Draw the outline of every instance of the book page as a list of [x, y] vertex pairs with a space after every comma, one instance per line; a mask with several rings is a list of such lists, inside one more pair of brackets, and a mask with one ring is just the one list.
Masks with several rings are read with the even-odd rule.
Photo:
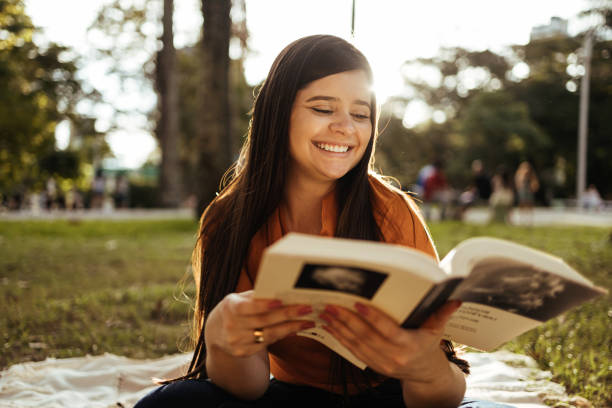
[[543, 322], [564, 312], [579, 304], [598, 296], [602, 292], [599, 289], [570, 280], [553, 273], [513, 259], [503, 258], [486, 258], [475, 264], [470, 274], [455, 290], [449, 299], [457, 299], [467, 302], [483, 304]]
[[460, 283], [450, 297], [464, 302], [460, 309], [454, 314], [447, 326], [447, 337], [460, 343], [484, 350], [489, 351], [530, 329], [580, 304], [601, 294], [600, 290], [515, 260], [504, 258], [488, 258], [480, 261], [474, 266], [470, 275]]
[[451, 317], [445, 328], [444, 338], [462, 344], [484, 351], [491, 351], [504, 343], [542, 323], [524, 316], [512, 313], [482, 304], [465, 302]]
[[476, 264], [488, 258], [504, 258], [514, 260], [518, 262], [533, 266], [539, 269], [548, 271], [565, 279], [574, 281], [581, 284], [593, 286], [591, 282], [567, 264], [563, 259], [533, 248], [513, 242], [489, 237], [477, 237], [464, 240], [449, 252], [440, 263], [440, 267], [449, 275], [458, 276], [468, 276]]

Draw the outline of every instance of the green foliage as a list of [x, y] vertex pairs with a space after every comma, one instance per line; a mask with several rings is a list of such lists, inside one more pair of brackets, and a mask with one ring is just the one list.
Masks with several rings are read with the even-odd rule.
[[[540, 157], [552, 143], [548, 135], [541, 130], [530, 118], [527, 104], [515, 100], [509, 92], [501, 91], [482, 92], [474, 96], [468, 103], [458, 121], [458, 131], [464, 138], [463, 144], [464, 162], [469, 163], [470, 158], [484, 158], [483, 162], [487, 168], [491, 169], [504, 164], [509, 168], [521, 161]], [[492, 145], [499, 148], [491, 150]]]
[[[459, 48], [442, 48], [435, 57], [407, 61], [403, 67], [408, 98], [396, 98], [385, 106], [385, 110], [393, 112], [390, 119], [383, 118], [382, 124], [390, 123], [381, 138], [377, 159], [386, 173], [399, 179], [406, 185], [414, 183], [419, 168], [439, 158], [445, 159], [448, 178], [460, 189], [467, 187], [470, 163], [475, 159], [482, 159], [490, 173], [501, 163], [511, 172], [524, 159], [532, 160], [540, 176], [543, 189], [566, 198], [575, 192], [576, 158], [580, 80], [582, 76], [582, 34], [574, 38], [559, 38], [536, 40], [498, 54], [488, 51], [474, 52]], [[587, 167], [588, 184], [595, 184], [604, 197], [612, 195], [612, 179], [608, 176], [612, 170], [612, 151], [609, 147], [612, 128], [608, 113], [612, 111], [612, 43], [609, 36], [599, 36], [593, 50], [591, 65], [589, 128]], [[405, 105], [419, 99], [446, 117], [444, 123], [428, 122], [411, 129], [403, 129], [396, 117], [402, 117]], [[559, 162], [565, 163], [565, 182], [558, 186], [551, 175]], [[513, 70], [520, 62], [530, 68], [527, 78], [518, 78]], [[608, 16], [600, 10], [610, 10], [610, 5], [594, 9], [596, 13]], [[414, 161], [406, 165], [405, 160]]]
[[[531, 119], [541, 127], [555, 143], [539, 155], [539, 168], [553, 167], [553, 161], [560, 157], [564, 158], [568, 164], [567, 175], [569, 183], [562, 188], [562, 194], [571, 195], [575, 190], [577, 136], [578, 132], [579, 91], [581, 84], [581, 76], [576, 72], [581, 65], [580, 58], [582, 38], [568, 38], [533, 41], [526, 45], [514, 47], [514, 51], [523, 58], [530, 68], [530, 74], [528, 78], [507, 88], [515, 97], [527, 105]], [[608, 119], [609, 113], [612, 109], [612, 70], [611, 65], [612, 41], [595, 42], [591, 64], [590, 96], [588, 132], [587, 168], [588, 182], [595, 184], [603, 195], [612, 194], [612, 181], [607, 175], [611, 170], [612, 152], [609, 148], [612, 125]], [[577, 91], [568, 90], [572, 85]]]
[[[438, 54], [432, 58], [421, 58], [411, 61], [406, 61], [403, 70], [407, 86], [413, 91], [415, 97], [421, 99], [434, 109], [443, 111], [447, 116], [451, 117], [459, 113], [464, 105], [465, 100], [476, 93], [485, 90], [492, 90], [499, 89], [506, 81], [506, 73], [511, 67], [510, 62], [503, 57], [488, 50], [482, 51], [471, 51], [458, 47], [456, 48], [442, 48]], [[430, 78], [434, 78], [439, 75], [439, 80], [434, 81], [425, 79], [424, 73], [428, 73]]]
[[[84, 97], [84, 93], [75, 77], [76, 63], [70, 50], [52, 43], [41, 46], [34, 43], [32, 38], [36, 31], [25, 11], [22, 0], [0, 0], [0, 193], [9, 193], [30, 188], [39, 188], [47, 177], [57, 172], [75, 177], [74, 167], [79, 165], [73, 161], [81, 159], [72, 153], [55, 153], [55, 128], [57, 123], [66, 118], [72, 118], [77, 124], [85, 119], [74, 113], [76, 102]], [[46, 166], [40, 167], [38, 161], [47, 156]], [[57, 161], [61, 155], [64, 159]], [[61, 168], [55, 167], [61, 163]]]
[[[111, 66], [110, 73], [117, 76], [123, 81], [136, 81], [142, 89], [150, 90], [160, 96], [155, 84], [159, 79], [159, 49], [161, 45], [159, 38], [162, 32], [161, 19], [162, 8], [161, 1], [133, 2], [114, 0], [101, 7], [97, 17], [89, 30], [102, 40], [98, 46], [99, 56], [108, 60]], [[207, 103], [213, 103], [202, 93], [201, 86], [203, 72], [201, 39], [195, 44], [176, 51], [176, 63], [178, 90], [179, 134], [178, 148], [183, 192], [187, 195], [195, 193], [204, 184], [196, 177], [196, 166], [200, 148], [196, 145], [201, 126], [202, 112]], [[230, 60], [231, 131], [230, 149], [234, 159], [238, 157], [238, 152], [248, 128], [249, 118], [248, 114], [253, 102], [253, 88], [247, 84], [244, 74], [243, 59]], [[245, 48], [248, 35], [245, 20], [234, 15], [232, 36], [240, 41], [241, 46]], [[138, 112], [148, 118], [148, 126], [153, 132], [160, 118], [159, 105], [150, 110]], [[124, 55], [131, 55], [131, 59], [127, 61]], [[245, 6], [238, 1], [236, 7]], [[117, 112], [119, 118], [124, 112]], [[159, 139], [158, 131], [153, 133]]]
[[[429, 163], [436, 158], [442, 159], [447, 163], [452, 162], [453, 155], [457, 152], [455, 144], [454, 132], [449, 122], [441, 124], [428, 123], [426, 132], [422, 128], [414, 129], [406, 129], [398, 117], [386, 115], [381, 116], [380, 125], [381, 130], [377, 146], [375, 168], [384, 174], [395, 177], [401, 184], [402, 188], [409, 188], [416, 180], [416, 176], [420, 168]], [[453, 178], [457, 173], [452, 171]]]
[[135, 183], [130, 183], [130, 206], [136, 208], [154, 208], [158, 206], [159, 188], [155, 185]]
[[77, 178], [79, 175], [79, 157], [74, 151], [54, 151], [40, 159], [40, 165], [41, 169], [49, 174], [56, 175], [64, 178], [73, 179]]

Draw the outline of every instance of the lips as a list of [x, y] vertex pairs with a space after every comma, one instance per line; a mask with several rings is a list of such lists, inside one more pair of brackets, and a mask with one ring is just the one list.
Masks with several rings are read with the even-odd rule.
[[352, 147], [348, 145], [325, 143], [323, 143], [315, 142], [314, 145], [320, 149], [330, 152], [340, 153], [344, 153], [351, 149]]

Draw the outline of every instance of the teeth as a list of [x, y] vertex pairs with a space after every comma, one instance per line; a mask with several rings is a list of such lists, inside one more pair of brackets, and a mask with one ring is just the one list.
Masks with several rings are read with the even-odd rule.
[[327, 144], [323, 143], [317, 143], [316, 146], [324, 150], [334, 152], [338, 152], [342, 153], [348, 151], [349, 147], [345, 145], [345, 146]]

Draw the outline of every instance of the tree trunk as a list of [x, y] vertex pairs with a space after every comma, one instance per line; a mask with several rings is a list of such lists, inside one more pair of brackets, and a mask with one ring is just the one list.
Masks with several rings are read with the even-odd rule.
[[178, 105], [178, 85], [176, 75], [176, 53], [173, 42], [173, 0], [163, 0], [163, 20], [162, 48], [159, 54], [158, 65], [158, 87], [160, 102], [160, 116], [158, 124], [158, 133], [162, 156], [160, 180], [160, 196], [162, 207], [176, 207], [180, 204], [182, 192], [182, 182], [178, 147], [179, 139]]
[[230, 135], [231, 123], [229, 97], [229, 46], [231, 22], [230, 16], [231, 0], [202, 0], [202, 11], [204, 19], [202, 49], [203, 77], [201, 82], [200, 97], [202, 112], [197, 147], [198, 151], [197, 170], [197, 197], [196, 216], [200, 215], [205, 206], [215, 197], [223, 173], [231, 163], [231, 150]]

